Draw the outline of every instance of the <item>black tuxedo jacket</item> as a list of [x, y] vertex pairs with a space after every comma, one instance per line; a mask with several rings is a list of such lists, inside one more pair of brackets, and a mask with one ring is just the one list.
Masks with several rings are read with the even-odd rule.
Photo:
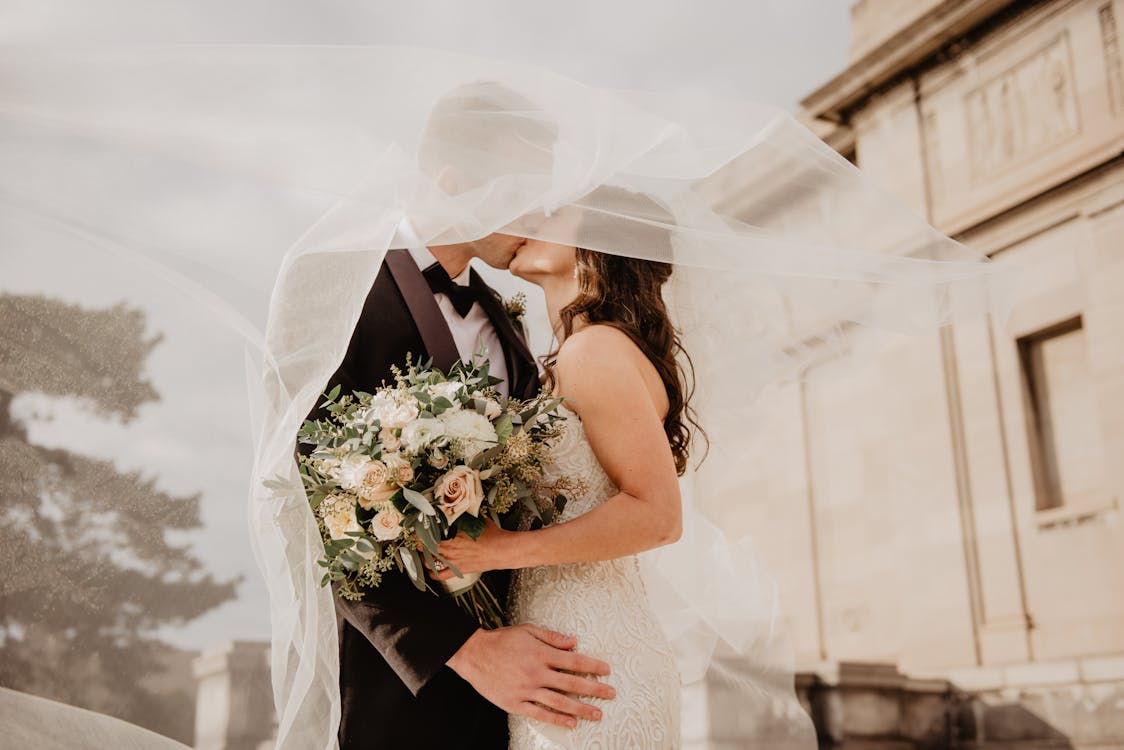
[[[339, 732], [341, 750], [457, 748], [504, 750], [508, 743], [506, 714], [482, 697], [444, 664], [479, 626], [448, 596], [418, 591], [403, 573], [386, 574], [379, 587], [367, 590], [361, 602], [336, 601], [340, 656], [341, 722]], [[447, 370], [460, 358], [447, 324], [427, 283], [407, 250], [390, 250], [368, 296], [341, 365], [323, 390], [339, 385], [343, 394], [357, 389], [370, 392], [384, 383], [393, 383], [391, 365], [404, 367], [408, 352], [417, 360], [432, 357], [435, 366]], [[481, 304], [494, 326], [505, 351], [511, 396], [530, 397], [539, 390], [536, 362], [494, 293], [473, 270], [470, 281], [480, 292]], [[507, 575], [488, 574], [488, 585], [502, 603], [507, 595]], [[322, 417], [317, 408], [309, 418]]]

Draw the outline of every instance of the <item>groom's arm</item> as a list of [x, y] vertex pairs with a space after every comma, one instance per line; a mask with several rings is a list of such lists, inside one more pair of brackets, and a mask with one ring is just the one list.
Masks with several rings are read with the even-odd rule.
[[347, 621], [371, 642], [415, 697], [446, 664], [485, 698], [508, 713], [523, 715], [563, 727], [573, 728], [578, 718], [599, 722], [601, 710], [580, 701], [576, 697], [616, 698], [614, 688], [584, 675], [610, 675], [609, 664], [571, 651], [578, 644], [575, 638], [527, 624], [485, 631], [451, 599], [416, 590], [403, 574], [386, 575], [378, 588], [365, 590], [364, 601], [337, 600], [337, 606]]
[[450, 598], [418, 590], [404, 574], [393, 571], [384, 574], [380, 586], [364, 589], [364, 600], [348, 601], [337, 598], [336, 606], [349, 624], [362, 634], [383, 657], [414, 696], [437, 674], [478, 628], [478, 624]]

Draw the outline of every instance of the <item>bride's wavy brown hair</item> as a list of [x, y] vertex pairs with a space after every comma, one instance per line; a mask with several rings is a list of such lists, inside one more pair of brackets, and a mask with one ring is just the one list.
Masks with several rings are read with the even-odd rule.
[[[679, 332], [672, 324], [661, 290], [672, 274], [672, 264], [627, 257], [578, 248], [576, 271], [579, 288], [578, 296], [560, 311], [561, 332], [558, 340], [563, 341], [573, 333], [574, 323], [580, 318], [590, 324], [609, 325], [626, 334], [641, 350], [658, 371], [669, 401], [669, 409], [663, 424], [674, 457], [677, 473], [682, 476], [687, 468], [693, 430], [705, 441], [705, 432], [698, 423], [690, 402], [695, 386], [693, 361], [682, 345]], [[557, 348], [544, 359], [548, 382], [552, 390], [556, 383], [553, 368], [559, 353]], [[652, 233], [657, 241], [668, 244], [666, 230]]]

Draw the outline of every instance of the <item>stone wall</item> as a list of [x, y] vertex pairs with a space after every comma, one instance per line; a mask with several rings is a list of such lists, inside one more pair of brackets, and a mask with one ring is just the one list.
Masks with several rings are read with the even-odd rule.
[[[848, 114], [825, 138], [853, 143], [858, 166], [939, 228], [1021, 272], [1009, 319], [958, 324], [929, 339], [884, 340], [882, 351], [859, 370], [844, 361], [827, 361], [772, 402], [775, 450], [802, 456], [805, 469], [795, 479], [791, 462], [758, 461], [776, 505], [804, 504], [806, 529], [798, 542], [764, 545], [793, 595], [788, 605], [803, 666], [820, 673], [841, 660], [891, 663], [913, 678], [945, 679], [976, 697], [966, 720], [978, 737], [1020, 742], [1016, 725], [1078, 746], [1098, 742], [1124, 744], [1121, 658], [1124, 654], [1124, 529], [1119, 512], [1124, 485], [1124, 103], [1120, 31], [1124, 8], [1120, 0], [1062, 0], [1015, 4], [982, 32], [943, 40], [943, 55], [871, 80], [871, 93], [855, 103], [852, 82], [865, 74], [855, 66], [835, 80], [852, 91], [845, 107], [833, 106], [831, 84], [808, 99], [827, 115]], [[764, 529], [778, 514], [761, 508], [745, 525]], [[856, 18], [876, 7], [889, 14], [893, 1], [856, 4]], [[888, 39], [911, 21], [899, 13], [900, 26], [877, 32]], [[942, 10], [972, 2], [913, 3]]]

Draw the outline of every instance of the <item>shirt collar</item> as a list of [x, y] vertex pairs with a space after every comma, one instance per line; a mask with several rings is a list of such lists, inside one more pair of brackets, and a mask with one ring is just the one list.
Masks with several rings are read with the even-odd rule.
[[[429, 249], [418, 238], [408, 218], [403, 217], [399, 225], [399, 235], [404, 238], [408, 246], [408, 250], [419, 269], [423, 271], [432, 265], [438, 263], [437, 259]], [[471, 263], [465, 267], [464, 271], [451, 280], [461, 286], [469, 286], [471, 278]]]

